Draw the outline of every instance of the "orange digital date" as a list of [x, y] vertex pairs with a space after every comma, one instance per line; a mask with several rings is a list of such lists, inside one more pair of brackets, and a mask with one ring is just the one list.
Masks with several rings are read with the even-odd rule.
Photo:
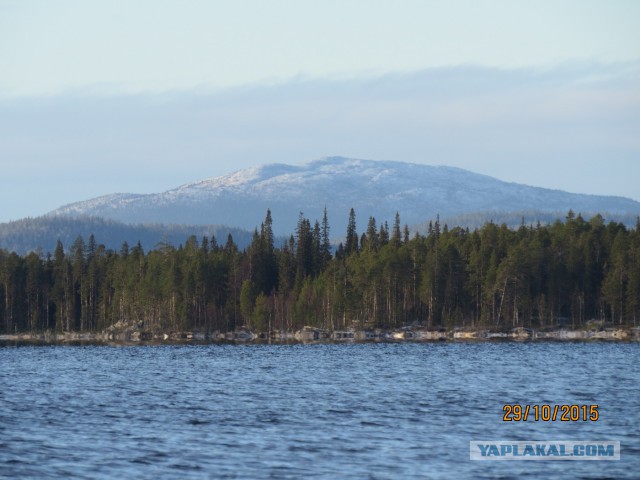
[[519, 404], [505, 404], [503, 407], [503, 421], [525, 421], [530, 420], [547, 422], [552, 421], [572, 422], [583, 421], [598, 421], [599, 417], [598, 405], [589, 405], [567, 404], [557, 405], [544, 404], [540, 405], [536, 404], [531, 405], [527, 404], [523, 405]]

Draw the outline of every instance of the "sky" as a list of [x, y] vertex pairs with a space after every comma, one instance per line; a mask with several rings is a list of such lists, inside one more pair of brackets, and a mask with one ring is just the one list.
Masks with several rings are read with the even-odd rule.
[[329, 155], [455, 166], [509, 181], [582, 193], [620, 195], [640, 200], [640, 2], [619, 0], [367, 1], [284, 1], [70, 0], [0, 0], [0, 222], [41, 215], [62, 205], [114, 192], [150, 193], [259, 164], [278, 162], [298, 164]]

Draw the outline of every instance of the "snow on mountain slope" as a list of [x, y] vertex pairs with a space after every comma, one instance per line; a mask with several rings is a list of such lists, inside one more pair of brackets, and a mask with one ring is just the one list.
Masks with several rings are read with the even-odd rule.
[[340, 235], [347, 222], [349, 208], [354, 207], [359, 228], [364, 228], [370, 215], [381, 221], [392, 222], [396, 211], [400, 212], [402, 222], [411, 225], [434, 219], [437, 214], [442, 218], [477, 212], [512, 212], [521, 211], [566, 212], [570, 209], [582, 213], [605, 212], [621, 214], [640, 213], [640, 203], [621, 197], [574, 194], [501, 181], [494, 178], [451, 167], [422, 165], [391, 161], [375, 161], [333, 157], [327, 157], [300, 165], [272, 164], [254, 167], [223, 176], [213, 177], [187, 184], [162, 193], [145, 195], [121, 194], [110, 195], [68, 205], [53, 211], [51, 215], [92, 215], [131, 223], [146, 222], [206, 224], [222, 224], [252, 229], [263, 221], [267, 208], [271, 209], [276, 233], [285, 235], [293, 232], [300, 212], [312, 220], [321, 220], [325, 205], [336, 236]]

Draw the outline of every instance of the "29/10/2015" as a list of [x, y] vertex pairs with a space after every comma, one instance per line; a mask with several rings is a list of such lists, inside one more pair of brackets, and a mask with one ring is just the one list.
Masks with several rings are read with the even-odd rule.
[[503, 421], [528, 421], [528, 420], [548, 422], [551, 421], [575, 422], [580, 421], [599, 421], [599, 416], [598, 405], [587, 405], [567, 404], [557, 405], [544, 404], [540, 405], [536, 404], [531, 405], [509, 404], [503, 405]]

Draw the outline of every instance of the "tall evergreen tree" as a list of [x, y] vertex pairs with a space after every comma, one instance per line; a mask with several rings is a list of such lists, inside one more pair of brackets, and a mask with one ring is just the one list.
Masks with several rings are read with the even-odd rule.
[[396, 211], [394, 223], [392, 233], [391, 242], [396, 248], [400, 246], [401, 241], [400, 218], [399, 213]]
[[356, 219], [355, 212], [353, 208], [350, 209], [348, 224], [346, 236], [345, 251], [347, 255], [351, 254], [358, 251], [358, 235], [356, 227]]
[[296, 271], [296, 284], [299, 286], [306, 276], [312, 274], [313, 264], [313, 240], [311, 228], [309, 220], [305, 218], [301, 212], [299, 216], [298, 223], [296, 230], [296, 262], [297, 266]]
[[377, 252], [379, 248], [379, 239], [377, 230], [376, 221], [374, 217], [369, 217], [366, 233], [363, 237], [363, 249], [365, 249], [369, 252]]
[[326, 206], [324, 208], [321, 229], [321, 270], [323, 270], [329, 263], [331, 259], [330, 229], [327, 215], [327, 211]]

